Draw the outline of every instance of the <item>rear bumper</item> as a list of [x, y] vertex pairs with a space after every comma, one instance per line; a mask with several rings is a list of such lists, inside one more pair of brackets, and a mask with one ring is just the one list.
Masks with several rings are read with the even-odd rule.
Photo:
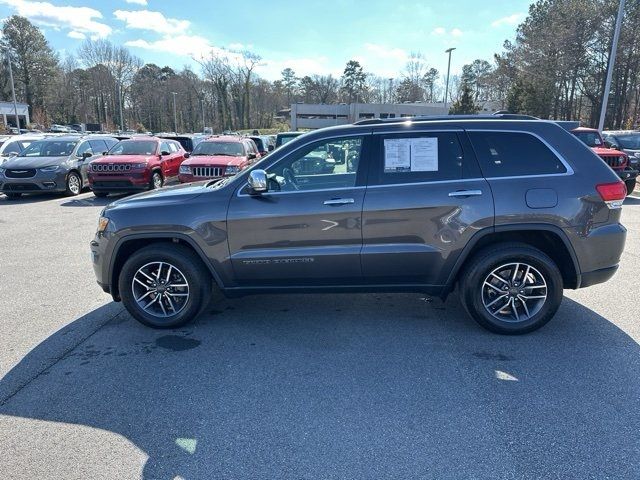
[[617, 271], [620, 265], [615, 265], [610, 267], [588, 272], [583, 272], [581, 276], [581, 283], [580, 288], [588, 287], [596, 284], [603, 283], [607, 281], [612, 278]]

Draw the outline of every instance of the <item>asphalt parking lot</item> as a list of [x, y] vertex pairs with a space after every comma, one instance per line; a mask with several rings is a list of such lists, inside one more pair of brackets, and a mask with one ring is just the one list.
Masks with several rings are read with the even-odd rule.
[[257, 296], [228, 301], [190, 326], [174, 331], [155, 331], [141, 326], [97, 287], [90, 264], [88, 244], [105, 201], [87, 193], [77, 197], [27, 197], [19, 201], [0, 200], [0, 478], [236, 479], [397, 478], [489, 478], [636, 479], [640, 477], [640, 341], [638, 293], [640, 266], [640, 199], [627, 199], [622, 218], [630, 233], [620, 270], [611, 282], [580, 291], [569, 291], [555, 319], [541, 330], [519, 338], [488, 334], [466, 316], [454, 295], [445, 303], [415, 294]]

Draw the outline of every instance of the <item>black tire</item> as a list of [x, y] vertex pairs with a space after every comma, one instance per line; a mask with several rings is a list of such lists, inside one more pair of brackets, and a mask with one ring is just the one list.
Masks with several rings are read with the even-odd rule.
[[625, 181], [625, 183], [627, 191], [627, 195], [631, 195], [634, 191], [636, 187], [636, 184], [637, 180], [635, 177], [634, 179], [630, 179]]
[[75, 196], [79, 195], [82, 191], [83, 182], [82, 181], [82, 177], [78, 173], [71, 171], [67, 176], [66, 183], [66, 187], [65, 194], [68, 196]]
[[[209, 299], [212, 289], [212, 281], [211, 274], [196, 254], [188, 248], [180, 245], [163, 243], [149, 246], [137, 251], [125, 262], [118, 279], [119, 291], [124, 306], [133, 317], [145, 325], [154, 328], [175, 328], [183, 325], [195, 319], [209, 304]], [[145, 311], [135, 298], [133, 289], [134, 277], [140, 268], [154, 262], [163, 262], [177, 269], [187, 282], [189, 295], [183, 306], [178, 305], [178, 312], [172, 315], [161, 317]], [[167, 300], [162, 306], [167, 305], [166, 309], [169, 313]], [[149, 305], [145, 305], [150, 311], [154, 310]], [[149, 298], [156, 300], [153, 293]], [[159, 301], [163, 302], [162, 296]]]
[[108, 192], [94, 191], [93, 192], [94, 196], [98, 198], [103, 198], [108, 196]]
[[22, 194], [23, 193], [5, 193], [7, 199], [11, 200], [15, 200], [21, 198]]
[[[551, 258], [539, 250], [526, 244], [506, 243], [492, 246], [482, 250], [475, 255], [462, 272], [460, 283], [460, 294], [462, 302], [469, 315], [485, 328], [495, 333], [517, 335], [531, 332], [545, 325], [555, 314], [563, 298], [563, 283], [562, 276], [557, 266]], [[524, 311], [521, 300], [516, 299], [519, 289], [513, 286], [520, 285], [524, 273], [522, 269], [519, 278], [510, 288], [508, 292], [493, 293], [489, 287], [485, 287], [485, 281], [496, 268], [517, 263], [531, 266], [543, 277], [547, 289], [536, 290], [539, 294], [546, 292], [546, 298], [535, 303], [536, 311], [529, 318], [516, 320], [519, 308], [522, 316]], [[483, 302], [483, 296], [488, 293], [497, 296], [509, 295], [504, 299], [508, 301], [512, 295], [515, 314], [508, 303], [494, 314], [490, 313]], [[512, 318], [504, 321], [505, 314], [500, 314], [506, 308]], [[534, 290], [529, 290], [528, 295], [534, 296]], [[518, 271], [518, 267], [511, 267], [513, 271]], [[502, 281], [495, 280], [499, 286]], [[502, 301], [495, 305], [499, 308]], [[503, 318], [496, 318], [495, 314]]]
[[149, 188], [151, 190], [153, 190], [157, 188], [161, 188], [164, 184], [164, 180], [161, 173], [157, 171], [153, 171], [152, 174], [150, 181]]

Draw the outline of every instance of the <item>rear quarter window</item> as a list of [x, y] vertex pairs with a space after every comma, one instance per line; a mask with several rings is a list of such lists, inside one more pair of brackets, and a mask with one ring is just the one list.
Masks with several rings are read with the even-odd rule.
[[556, 154], [538, 138], [528, 133], [476, 131], [468, 133], [484, 176], [488, 178], [553, 174], [560, 174], [568, 171]]

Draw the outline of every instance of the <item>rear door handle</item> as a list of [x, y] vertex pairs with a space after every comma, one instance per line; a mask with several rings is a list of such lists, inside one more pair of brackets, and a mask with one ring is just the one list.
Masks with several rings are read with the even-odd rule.
[[324, 201], [324, 205], [339, 205], [352, 204], [355, 202], [353, 198], [335, 198], [328, 200]]
[[447, 195], [450, 197], [463, 197], [474, 196], [478, 196], [482, 195], [482, 191], [480, 190], [461, 190], [457, 191], [451, 192]]

